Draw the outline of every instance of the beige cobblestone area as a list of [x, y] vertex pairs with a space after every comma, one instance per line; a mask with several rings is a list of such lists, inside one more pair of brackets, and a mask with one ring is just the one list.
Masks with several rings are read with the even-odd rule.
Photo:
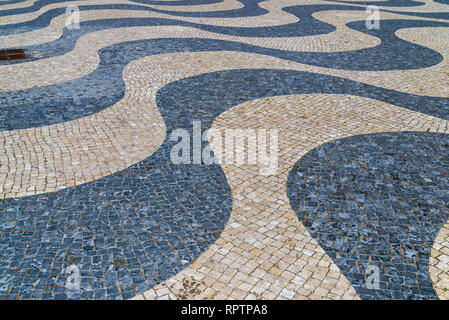
[[449, 300], [449, 221], [443, 225], [434, 241], [431, 251], [429, 262], [429, 274], [432, 281], [434, 289], [436, 293], [439, 298], [445, 300]]
[[[345, 299], [358, 299], [357, 295], [343, 274], [308, 232], [291, 209], [286, 194], [286, 183], [288, 172], [298, 159], [312, 149], [331, 140], [359, 134], [392, 131], [413, 131], [449, 132], [449, 121], [443, 120], [365, 98], [340, 95], [321, 95], [316, 94], [274, 97], [256, 100], [237, 106], [217, 117], [212, 127], [216, 129], [257, 129], [279, 129], [279, 170], [275, 175], [263, 176], [259, 174], [261, 165], [222, 165], [232, 191], [233, 207], [227, 226], [218, 240], [189, 267], [165, 282], [138, 296], [134, 299]], [[190, 291], [186, 283], [195, 283], [196, 290]], [[215, 151], [213, 141], [210, 148]]]

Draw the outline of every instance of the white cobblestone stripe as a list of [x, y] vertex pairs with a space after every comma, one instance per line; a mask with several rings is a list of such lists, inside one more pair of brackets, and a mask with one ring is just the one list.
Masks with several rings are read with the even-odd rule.
[[435, 239], [431, 250], [431, 254], [429, 260], [429, 274], [431, 279], [433, 283], [433, 287], [438, 297], [443, 300], [449, 300], [449, 222], [446, 222], [440, 230]]

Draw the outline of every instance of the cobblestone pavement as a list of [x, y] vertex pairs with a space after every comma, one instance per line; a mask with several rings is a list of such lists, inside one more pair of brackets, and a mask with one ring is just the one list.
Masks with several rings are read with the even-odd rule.
[[[330, 1], [320, 0], [0, 0], [0, 297], [8, 299], [449, 299], [449, 2], [445, 0]], [[237, 139], [235, 146], [227, 142], [228, 134]]]

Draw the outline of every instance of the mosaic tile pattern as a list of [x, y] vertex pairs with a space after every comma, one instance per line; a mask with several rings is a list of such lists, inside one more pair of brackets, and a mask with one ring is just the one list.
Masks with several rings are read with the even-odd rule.
[[[428, 263], [431, 248], [437, 233], [448, 219], [449, 190], [447, 178], [449, 167], [449, 136], [445, 134], [423, 133], [383, 133], [363, 136], [356, 136], [331, 142], [315, 149], [300, 159], [289, 174], [288, 194], [292, 207], [309, 231], [345, 274], [361, 297], [371, 299], [413, 299], [436, 298], [428, 272]], [[365, 270], [370, 266], [378, 268], [380, 272], [379, 288], [367, 289], [365, 283], [370, 273]]]
[[[213, 128], [274, 128], [281, 120], [284, 126], [279, 132], [279, 145], [280, 153], [278, 173], [268, 177], [260, 174], [261, 165], [222, 165], [233, 193], [234, 207], [225, 230], [217, 241], [193, 264], [172, 278], [137, 297], [147, 299], [186, 298], [185, 282], [195, 280], [202, 292], [186, 296], [190, 298], [213, 299], [255, 299], [355, 299], [359, 297], [337, 266], [310, 234], [291, 209], [285, 190], [288, 174], [297, 159], [319, 145], [342, 137], [371, 132], [381, 132], [391, 130], [403, 131], [412, 128], [427, 131], [449, 132], [448, 121], [435, 118], [370, 99], [347, 95], [305, 94], [261, 98], [233, 107], [215, 119]], [[217, 150], [212, 142], [212, 150]]]
[[[0, 3], [0, 50], [22, 48], [27, 60], [0, 59], [0, 102], [0, 294], [3, 299], [373, 299], [447, 298], [447, 148], [449, 93], [449, 7], [446, 0], [333, 1], [315, 0], [186, 0], [178, 1], [144, 0], [71, 1], [57, 0], [8, 0]], [[204, 164], [176, 165], [170, 162], [171, 132], [182, 127], [190, 132], [194, 120], [200, 120], [202, 133], [209, 128], [260, 128], [280, 130], [279, 171], [269, 176], [262, 176], [257, 165]], [[334, 192], [337, 175], [350, 187], [356, 203], [369, 213], [366, 220], [345, 214], [354, 202]], [[381, 272], [381, 288], [367, 292], [365, 262], [376, 263]], [[380, 29], [366, 29], [366, 6], [377, 5], [380, 10]], [[80, 267], [81, 290], [68, 289], [66, 283], [68, 266]], [[77, 5], [80, 11], [80, 29], [66, 27], [68, 5]], [[393, 177], [386, 187], [369, 178], [363, 168]], [[317, 184], [301, 175], [302, 167], [316, 172]], [[379, 228], [385, 220], [401, 233], [391, 235], [393, 228]], [[357, 197], [361, 189], [373, 196], [369, 199]], [[404, 207], [402, 197], [416, 201]], [[342, 250], [340, 243], [350, 244], [350, 250]], [[369, 247], [369, 241], [380, 242], [376, 248]], [[210, 147], [216, 153], [218, 147], [211, 142]]]

